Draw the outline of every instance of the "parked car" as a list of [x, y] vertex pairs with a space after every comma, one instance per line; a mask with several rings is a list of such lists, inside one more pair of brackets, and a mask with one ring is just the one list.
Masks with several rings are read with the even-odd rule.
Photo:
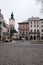
[[13, 41], [10, 39], [6, 39], [3, 41], [8, 42]]

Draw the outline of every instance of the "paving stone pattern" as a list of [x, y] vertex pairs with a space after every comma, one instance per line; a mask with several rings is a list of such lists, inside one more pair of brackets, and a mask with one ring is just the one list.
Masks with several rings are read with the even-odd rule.
[[12, 42], [7, 43], [9, 42], [1, 43], [0, 44], [0, 65], [43, 65], [43, 44], [31, 44], [30, 41], [18, 41], [14, 42], [14, 40], [12, 44]]

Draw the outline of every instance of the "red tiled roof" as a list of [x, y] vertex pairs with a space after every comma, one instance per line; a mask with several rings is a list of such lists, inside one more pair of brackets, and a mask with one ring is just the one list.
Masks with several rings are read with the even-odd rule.
[[28, 24], [30, 22], [19, 22], [21, 23], [17, 23], [20, 24]]

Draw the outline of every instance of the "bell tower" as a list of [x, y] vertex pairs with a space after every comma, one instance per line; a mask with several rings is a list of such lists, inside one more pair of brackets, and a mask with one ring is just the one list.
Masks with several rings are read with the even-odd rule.
[[11, 15], [11, 19], [15, 20], [14, 19], [14, 16], [12, 11]]
[[14, 27], [15, 29], [15, 21], [14, 16], [12, 11], [11, 16], [9, 20], [9, 25], [10, 27]]

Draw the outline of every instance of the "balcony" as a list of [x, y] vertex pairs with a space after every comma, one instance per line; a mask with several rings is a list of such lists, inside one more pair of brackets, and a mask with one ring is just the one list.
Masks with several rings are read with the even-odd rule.
[[29, 32], [29, 34], [38, 34], [39, 36], [40, 32], [38, 31], [36, 32]]
[[29, 34], [39, 34], [36, 32], [29, 32]]

